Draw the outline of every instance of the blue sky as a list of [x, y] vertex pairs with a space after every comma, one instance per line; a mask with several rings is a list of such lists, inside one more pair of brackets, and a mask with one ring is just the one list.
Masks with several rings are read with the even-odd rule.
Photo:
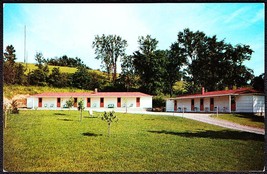
[[224, 41], [233, 45], [240, 44], [245, 44], [250, 45], [254, 52], [250, 61], [245, 62], [245, 65], [253, 70], [255, 75], [259, 75], [264, 72], [264, 3], [174, 3], [118, 4], [55, 4], [7, 3], [4, 6], [4, 50], [7, 45], [11, 44], [16, 48], [17, 61], [23, 62], [24, 58], [24, 26], [27, 25], [27, 54], [28, 62], [35, 63], [34, 56], [36, 52], [42, 52], [45, 58], [59, 57], [65, 55], [72, 57], [79, 57], [90, 67], [94, 69], [100, 69], [101, 60], [96, 60], [92, 44], [95, 35], [110, 34], [114, 34], [119, 35], [129, 43], [125, 53], [131, 54], [138, 49], [138, 36], [144, 36], [148, 34], [155, 38], [159, 41], [158, 49], [168, 49], [172, 43], [176, 41], [178, 32], [188, 28], [193, 31], [202, 31], [209, 36], [217, 35], [219, 40], [226, 39]]

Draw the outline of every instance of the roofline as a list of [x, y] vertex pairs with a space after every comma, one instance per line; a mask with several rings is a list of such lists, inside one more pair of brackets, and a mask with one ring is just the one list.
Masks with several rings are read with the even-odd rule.
[[201, 95], [191, 96], [178, 97], [174, 98], [168, 98], [171, 100], [188, 99], [197, 98], [203, 98], [214, 97], [227, 96], [231, 96], [246, 95], [266, 95], [263, 93], [250, 93], [238, 94], [230, 93], [232, 94], [228, 94], [214, 95], [205, 95], [205, 94], [203, 95], [199, 94]]
[[[28, 97], [47, 97], [51, 98], [55, 97], [154, 97], [151, 95], [140, 92], [102, 92], [93, 93], [95, 92], [89, 93], [84, 93], [66, 92], [49, 92], [47, 93], [43, 93], [31, 95]], [[113, 95], [110, 96], [106, 94], [110, 93], [113, 94]], [[66, 94], [68, 95], [60, 96], [60, 95], [62, 94]], [[128, 95], [132, 93], [135, 95]], [[114, 94], [117, 94], [117, 95], [114, 96]], [[70, 95], [67, 94], [69, 93]], [[119, 94], [121, 93], [121, 95]], [[52, 93], [52, 97], [51, 95]]]

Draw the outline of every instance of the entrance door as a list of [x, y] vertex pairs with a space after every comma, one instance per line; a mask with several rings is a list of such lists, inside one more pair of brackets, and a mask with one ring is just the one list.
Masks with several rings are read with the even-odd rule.
[[191, 99], [191, 111], [194, 111], [194, 99]]
[[60, 107], [60, 98], [57, 98], [57, 107]]
[[91, 104], [90, 100], [91, 102], [90, 98], [87, 98], [87, 107], [91, 107], [90, 102]]
[[210, 98], [210, 111], [214, 111], [214, 98]]
[[136, 107], [140, 107], [140, 98], [138, 96], [136, 99]]
[[38, 107], [42, 107], [42, 98], [39, 98], [38, 101]]
[[77, 98], [74, 98], [74, 107], [77, 107]]
[[200, 99], [200, 111], [204, 111], [204, 99], [202, 99], [204, 98]]
[[121, 107], [121, 98], [117, 98], [117, 107]]
[[236, 111], [236, 106], [235, 97], [233, 96], [231, 96], [231, 111]]
[[104, 107], [104, 98], [100, 98], [100, 107]]
[[176, 113], [177, 109], [177, 100], [174, 100], [174, 110]]

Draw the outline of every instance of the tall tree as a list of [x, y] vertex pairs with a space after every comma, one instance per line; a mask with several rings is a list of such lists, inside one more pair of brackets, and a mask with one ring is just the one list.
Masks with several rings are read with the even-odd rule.
[[[224, 40], [218, 41], [217, 36], [207, 37], [204, 33], [199, 31], [195, 32], [186, 29], [182, 32], [179, 32], [178, 35], [177, 43], [179, 43], [179, 47], [184, 48], [187, 59], [186, 80], [194, 86], [190, 89], [200, 89], [200, 87], [204, 87], [208, 90], [216, 90], [223, 89], [226, 87], [232, 88], [234, 86], [240, 87], [241, 86], [247, 85], [249, 81], [253, 78], [253, 71], [244, 66], [243, 63], [245, 60], [249, 60], [253, 51], [252, 51], [248, 45], [239, 45], [233, 46], [230, 44], [226, 44]], [[195, 90], [190, 92], [196, 92]]]
[[8, 45], [5, 50], [4, 55], [3, 69], [4, 83], [7, 84], [24, 84], [26, 79], [24, 74], [25, 70], [25, 68], [20, 64], [15, 62], [16, 58], [15, 49], [12, 45]]
[[147, 37], [139, 37], [138, 41], [139, 45], [139, 50], [135, 52], [134, 51], [133, 59], [134, 57], [133, 63], [136, 70], [136, 73], [140, 76], [141, 84], [141, 90], [144, 92], [155, 95], [163, 92], [166, 70], [165, 66], [166, 68], [167, 57], [168, 55], [166, 51], [162, 50], [156, 50], [158, 42], [155, 38], [153, 38], [149, 35], [145, 36]]
[[104, 34], [100, 37], [99, 35], [95, 36], [95, 40], [94, 40], [92, 45], [95, 49], [96, 59], [101, 59], [103, 64], [102, 66], [107, 72], [110, 78], [110, 74], [112, 71], [112, 79], [113, 83], [115, 83], [117, 76], [117, 61], [122, 57], [125, 55], [125, 50], [127, 46], [127, 41], [122, 39], [120, 36], [115, 35], [111, 35], [105, 36]]
[[78, 69], [72, 76], [72, 83], [73, 87], [75, 87], [81, 89], [90, 89], [91, 78], [89, 73], [87, 69], [84, 67], [78, 67]]
[[261, 75], [254, 77], [251, 83], [251, 84], [255, 90], [262, 91], [263, 93], [264, 89], [264, 79], [265, 73], [262, 73]]
[[129, 90], [130, 92], [130, 88], [137, 88], [138, 86], [138, 77], [135, 72], [135, 68], [133, 62], [134, 59], [132, 55], [127, 55], [122, 58], [121, 70], [120, 79], [120, 80], [122, 84], [128, 93]]

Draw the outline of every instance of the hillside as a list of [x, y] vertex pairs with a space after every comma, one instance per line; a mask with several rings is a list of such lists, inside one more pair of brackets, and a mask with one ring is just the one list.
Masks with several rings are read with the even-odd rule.
[[8, 99], [12, 99], [14, 96], [19, 95], [31, 95], [39, 93], [48, 92], [91, 92], [91, 90], [85, 90], [74, 88], [59, 88], [44, 86], [45, 87], [39, 86], [31, 86], [13, 85], [4, 85], [3, 87], [3, 91], [4, 97]]
[[[70, 67], [56, 66], [48, 65], [50, 73], [51, 73], [53, 68], [59, 68], [60, 72], [63, 73], [70, 73], [72, 74], [76, 72], [77, 70], [78, 69], [74, 67]], [[32, 71], [38, 68], [37, 67], [37, 66], [34, 65], [36, 64], [30, 63], [27, 64], [27, 69], [26, 74], [27, 74]], [[103, 72], [98, 70], [87, 70], [90, 72], [103, 75], [105, 75], [107, 74]], [[25, 63], [19, 62], [20, 63], [25, 67], [26, 67], [26, 64]]]

